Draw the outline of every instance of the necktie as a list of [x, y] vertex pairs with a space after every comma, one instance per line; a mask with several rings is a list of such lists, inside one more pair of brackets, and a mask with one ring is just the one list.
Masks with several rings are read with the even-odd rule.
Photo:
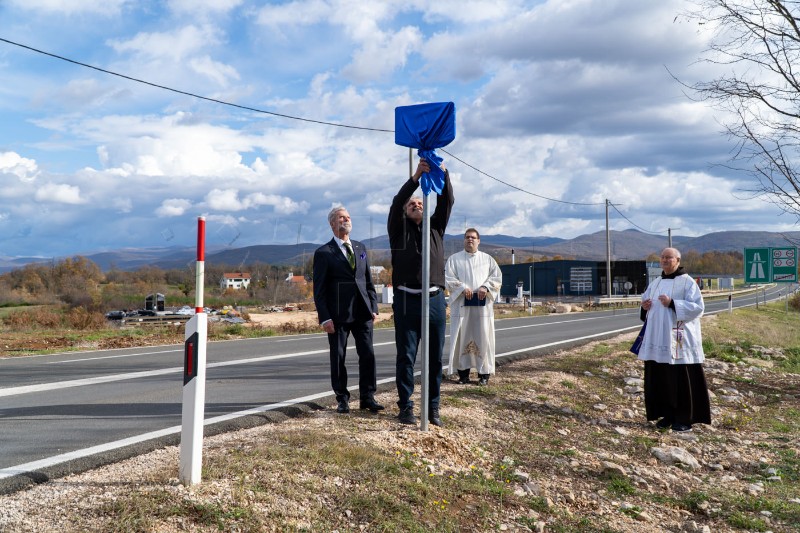
[[355, 269], [355, 257], [353, 251], [349, 242], [345, 242], [343, 243], [346, 249], [347, 253], [347, 258], [350, 265], [352, 269]]

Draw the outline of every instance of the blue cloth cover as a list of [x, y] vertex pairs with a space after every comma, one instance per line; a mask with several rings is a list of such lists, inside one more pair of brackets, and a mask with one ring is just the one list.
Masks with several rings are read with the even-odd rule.
[[418, 149], [418, 157], [428, 160], [431, 172], [422, 174], [419, 182], [426, 197], [432, 190], [440, 195], [444, 186], [445, 176], [440, 166], [443, 159], [436, 154], [435, 149], [449, 144], [455, 137], [455, 106], [453, 102], [441, 102], [395, 107], [395, 143], [399, 145]]

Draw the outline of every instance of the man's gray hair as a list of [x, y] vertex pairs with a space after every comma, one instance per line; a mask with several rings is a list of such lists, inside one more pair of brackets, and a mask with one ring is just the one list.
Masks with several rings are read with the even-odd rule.
[[334, 225], [333, 224], [337, 217], [337, 214], [341, 211], [347, 211], [347, 209], [342, 205], [337, 205], [339, 206], [334, 206], [330, 211], [328, 215], [328, 221], [330, 225]]
[[422, 197], [418, 195], [412, 195], [414, 196], [409, 197], [407, 201], [406, 201], [403, 206], [404, 212], [412, 200], [418, 200], [423, 201]]
[[676, 248], [668, 247], [661, 251], [669, 251], [673, 252], [676, 258], [681, 259], [681, 254], [679, 250]]

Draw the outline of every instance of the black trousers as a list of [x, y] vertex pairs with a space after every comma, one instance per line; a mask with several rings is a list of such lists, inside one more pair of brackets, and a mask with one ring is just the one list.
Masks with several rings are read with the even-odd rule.
[[345, 364], [347, 343], [349, 336], [353, 336], [358, 357], [359, 375], [359, 396], [361, 400], [372, 399], [377, 388], [376, 383], [377, 379], [375, 358], [373, 346], [373, 320], [365, 320], [339, 324], [334, 323], [335, 329], [334, 333], [328, 335], [330, 349], [331, 379], [332, 388], [336, 395], [337, 401], [349, 400], [351, 394], [347, 389], [348, 378]]
[[644, 385], [646, 416], [648, 420], [655, 420], [663, 417], [674, 423], [691, 425], [697, 423], [711, 424], [710, 403], [705, 375], [702, 364], [678, 364], [674, 365], [652, 361], [645, 361]]

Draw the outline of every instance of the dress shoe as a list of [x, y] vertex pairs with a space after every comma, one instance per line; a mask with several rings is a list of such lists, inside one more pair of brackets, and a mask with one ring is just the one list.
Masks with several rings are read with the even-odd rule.
[[350, 412], [349, 403], [347, 400], [339, 400], [336, 412], [342, 414], [348, 413]]
[[378, 403], [373, 399], [369, 399], [365, 400], [360, 400], [360, 409], [364, 410], [368, 410], [372, 412], [376, 412], [384, 410], [384, 406]]
[[666, 429], [672, 426], [672, 422], [670, 418], [665, 417], [656, 423], [656, 428], [661, 429]]
[[400, 423], [410, 425], [417, 425], [417, 420], [414, 414], [412, 407], [408, 407], [400, 410], [398, 417]]
[[467, 370], [458, 370], [459, 381], [459, 384], [469, 384], [470, 382], [469, 376], [471, 371]]
[[438, 408], [430, 408], [428, 419], [430, 423], [438, 427], [442, 427], [442, 423], [440, 417]]
[[488, 384], [489, 379], [489, 375], [485, 374], [480, 374], [478, 384], [481, 386], [487, 386]]
[[671, 427], [672, 431], [675, 432], [687, 432], [692, 430], [692, 426], [687, 424], [673, 423]]

